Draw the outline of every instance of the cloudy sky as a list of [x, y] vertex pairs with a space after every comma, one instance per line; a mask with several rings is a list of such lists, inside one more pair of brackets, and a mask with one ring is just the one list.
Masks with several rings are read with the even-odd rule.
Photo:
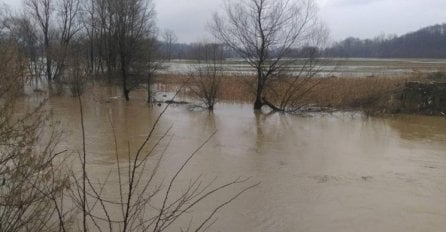
[[[434, 24], [446, 22], [446, 0], [315, 0], [319, 3], [320, 16], [330, 29], [332, 40], [339, 40], [351, 36], [363, 38], [369, 38], [384, 34], [401, 34], [416, 30], [422, 27]], [[213, 13], [223, 8], [223, 0], [154, 0], [157, 11], [158, 26], [162, 29], [169, 29], [174, 30], [178, 37], [180, 42], [189, 42], [201, 40], [207, 37], [206, 28], [207, 21], [211, 19]], [[20, 0], [2, 0], [6, 3], [18, 7]]]

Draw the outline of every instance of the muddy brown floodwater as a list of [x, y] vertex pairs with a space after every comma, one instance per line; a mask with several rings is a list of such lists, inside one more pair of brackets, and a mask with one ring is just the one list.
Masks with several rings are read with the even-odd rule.
[[[160, 133], [172, 126], [171, 134], [172, 141], [163, 161], [161, 173], [166, 176], [175, 171], [188, 155], [192, 151], [212, 133], [218, 131], [207, 145], [199, 152], [182, 177], [186, 181], [200, 175], [212, 178], [217, 177], [220, 182], [229, 181], [237, 177], [252, 177], [251, 182], [261, 182], [260, 186], [244, 194], [218, 214], [218, 220], [209, 231], [304, 231], [308, 232], [333, 231], [394, 231], [444, 231], [446, 227], [446, 118], [421, 116], [367, 117], [353, 113], [341, 113], [300, 116], [281, 114], [254, 113], [250, 104], [226, 104], [216, 104], [216, 111], [211, 115], [207, 111], [191, 110], [189, 106], [171, 106], [160, 122]], [[108, 98], [121, 95], [119, 91], [109, 90], [94, 96], [84, 96], [88, 154], [96, 169], [90, 171], [99, 178], [113, 166], [115, 161], [113, 138], [109, 117], [113, 121], [119, 141], [119, 149], [126, 149], [128, 140], [133, 150], [142, 141], [162, 107], [148, 107], [142, 98], [135, 97], [128, 104], [121, 98]], [[77, 103], [72, 97], [51, 98], [49, 104], [65, 131], [65, 136], [62, 145], [75, 150], [80, 147], [79, 115]], [[214, 200], [206, 203], [192, 213], [199, 216], [212, 209]]]

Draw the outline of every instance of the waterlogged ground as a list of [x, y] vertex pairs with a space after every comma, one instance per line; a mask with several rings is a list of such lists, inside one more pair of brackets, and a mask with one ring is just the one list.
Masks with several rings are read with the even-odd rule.
[[[440, 59], [366, 59], [354, 58], [348, 59], [336, 58], [334, 59], [323, 59], [318, 62], [318, 75], [323, 77], [327, 76], [348, 77], [361, 77], [376, 76], [380, 77], [399, 76], [416, 75], [420, 73], [425, 73], [441, 71], [445, 71], [446, 60]], [[174, 74], [186, 74], [192, 71], [201, 65], [193, 61], [183, 60], [175, 60], [165, 64], [166, 69], [161, 72], [165, 73]], [[235, 59], [228, 59], [223, 64], [223, 70], [227, 73], [252, 73], [252, 68], [246, 63], [241, 60]], [[300, 70], [304, 61], [298, 61], [296, 64], [290, 67]]]
[[[298, 116], [279, 114], [254, 113], [250, 104], [217, 104], [215, 113], [192, 109], [186, 105], [170, 107], [161, 120], [158, 135], [170, 127], [171, 142], [160, 171], [162, 178], [168, 178], [197, 146], [216, 130], [215, 135], [197, 155], [181, 177], [180, 184], [201, 175], [206, 181], [218, 176], [217, 183], [223, 183], [238, 177], [251, 177], [247, 184], [261, 183], [258, 187], [246, 193], [222, 210], [210, 231], [304, 231], [308, 232], [333, 231], [345, 232], [368, 231], [372, 232], [381, 231], [403, 232], [412, 231], [443, 231], [446, 227], [446, 117], [403, 116], [372, 118], [353, 113], [341, 113]], [[142, 96], [127, 103], [120, 97], [120, 92], [109, 89], [93, 95], [84, 96], [85, 117], [87, 132], [87, 149], [92, 166], [89, 171], [99, 179], [113, 169], [116, 159], [110, 121], [112, 121], [119, 141], [119, 150], [126, 151], [128, 140], [132, 151], [142, 141], [162, 107], [149, 107], [144, 101]], [[65, 136], [62, 145], [70, 149], [80, 149], [79, 115], [77, 101], [67, 96], [49, 100], [55, 117], [65, 129]], [[210, 212], [217, 202], [221, 202], [240, 189], [231, 189], [202, 204], [190, 214], [197, 220]], [[180, 192], [182, 188], [178, 187], [175, 191]]]

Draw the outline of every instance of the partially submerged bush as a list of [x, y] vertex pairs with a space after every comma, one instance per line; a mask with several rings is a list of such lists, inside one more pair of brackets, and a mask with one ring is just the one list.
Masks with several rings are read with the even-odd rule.
[[446, 111], [446, 83], [439, 83], [435, 82], [431, 83], [427, 83], [415, 81], [407, 82], [404, 88], [399, 95], [399, 103], [398, 110], [402, 112], [411, 113], [438, 114], [444, 114]]
[[204, 43], [198, 45], [195, 52], [197, 56], [196, 59], [197, 63], [192, 67], [192, 71], [190, 73], [193, 82], [190, 89], [208, 110], [212, 111], [216, 103], [220, 88], [223, 75], [223, 62], [224, 54], [223, 47], [218, 44], [208, 44]]

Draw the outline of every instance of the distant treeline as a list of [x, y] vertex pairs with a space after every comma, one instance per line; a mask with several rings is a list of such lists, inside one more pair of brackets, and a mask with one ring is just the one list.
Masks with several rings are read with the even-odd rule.
[[[206, 45], [210, 46], [214, 46], [216, 45], [221, 46], [223, 53], [223, 58], [230, 58], [237, 57], [237, 56], [232, 50], [221, 44], [203, 42], [195, 43], [188, 43], [190, 44], [182, 43], [176, 43], [169, 45], [171, 46], [170, 51], [170, 55], [171, 59], [200, 59], [201, 54], [200, 53], [202, 46]], [[167, 46], [166, 42], [164, 41], [158, 41], [160, 42], [162, 47]]]
[[442, 24], [424, 28], [417, 31], [400, 36], [382, 36], [371, 39], [367, 39], [363, 40], [351, 37], [335, 44], [331, 47], [325, 50], [324, 54], [329, 57], [343, 57], [366, 58], [446, 58], [446, 24]]
[[[171, 45], [171, 53], [170, 55], [171, 59], [182, 59], [191, 60], [200, 59], [200, 49], [204, 46], [217, 46], [215, 45], [221, 46], [223, 58], [241, 58], [238, 54], [229, 47], [222, 44], [209, 43], [205, 42], [198, 43], [188, 43], [190, 44], [182, 43], [176, 43]], [[306, 47], [296, 48], [292, 48], [286, 53], [285, 57], [296, 58], [307, 58], [311, 56], [321, 55], [321, 50], [315, 47], [308, 46]], [[161, 48], [167, 46], [166, 41], [157, 41], [161, 44]], [[270, 53], [274, 57], [277, 52], [276, 50], [271, 50]]]
[[[391, 35], [384, 35], [371, 39], [362, 39], [351, 37], [336, 43], [324, 50], [319, 50], [318, 54], [328, 57], [374, 58], [446, 58], [446, 24], [441, 24], [428, 27], [401, 36]], [[196, 59], [197, 53], [197, 49], [201, 43], [194, 43], [188, 44], [180, 43], [172, 44], [172, 59]], [[297, 57], [306, 56], [309, 50], [318, 49], [311, 47], [306, 47], [298, 49], [292, 49], [291, 54], [288, 54], [289, 57]], [[224, 54], [225, 58], [237, 58], [237, 54], [232, 51], [228, 48], [224, 48]]]

